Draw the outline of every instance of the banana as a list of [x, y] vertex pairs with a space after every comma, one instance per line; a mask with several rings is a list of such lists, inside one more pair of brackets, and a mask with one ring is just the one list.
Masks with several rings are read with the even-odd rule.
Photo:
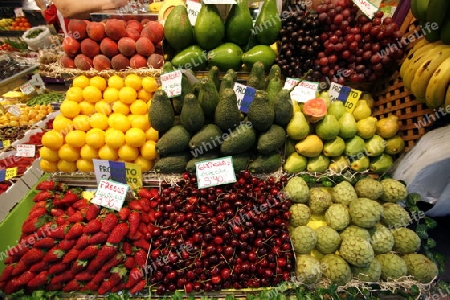
[[417, 2], [420, 0], [411, 0], [410, 7], [411, 12], [413, 16], [417, 19], [419, 19], [419, 16], [417, 8]]
[[450, 9], [449, 12], [447, 15], [446, 19], [443, 24], [441, 28], [441, 39], [444, 44], [449, 45], [450, 45]]
[[[425, 20], [426, 18], [428, 8], [430, 1], [431, 0], [416, 0], [415, 6], [414, 8], [416, 12], [416, 16], [413, 12], [414, 17], [419, 20]], [[411, 4], [411, 11], [413, 11], [413, 8]]]
[[422, 39], [419, 40], [409, 52], [405, 59], [402, 63], [400, 69], [400, 75], [402, 78], [405, 71], [406, 71], [409, 64], [414, 57], [418, 57], [416, 55], [421, 53], [424, 50], [419, 50], [423, 48], [426, 49], [424, 46], [429, 45], [429, 42], [422, 38]]
[[447, 0], [429, 0], [429, 4], [427, 8], [425, 21], [433, 23], [437, 23], [438, 27], [440, 28], [444, 21], [449, 7], [450, 6], [450, 2]]
[[447, 88], [446, 94], [445, 97], [445, 109], [447, 112], [447, 107], [450, 107], [450, 88]]
[[[432, 108], [436, 108], [442, 106], [446, 101], [446, 94], [448, 94], [447, 88], [450, 82], [450, 57], [447, 57], [439, 66], [435, 71], [429, 81], [426, 89], [425, 98], [425, 102], [428, 107]], [[449, 102], [450, 102], [450, 97], [448, 98]]]
[[426, 60], [419, 66], [414, 75], [413, 79], [411, 83], [411, 91], [415, 96], [416, 98], [420, 99], [424, 99], [427, 86], [434, 72], [441, 64], [446, 58], [450, 57], [450, 46], [448, 46], [437, 53], [436, 55]]

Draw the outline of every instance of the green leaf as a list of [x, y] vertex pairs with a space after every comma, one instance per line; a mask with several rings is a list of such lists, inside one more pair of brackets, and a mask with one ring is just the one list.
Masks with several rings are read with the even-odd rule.
[[226, 295], [225, 300], [233, 300], [236, 298], [232, 295]]
[[[188, 295], [188, 300], [195, 300], [195, 297], [191, 295], [189, 297]], [[228, 298], [224, 299], [227, 300], [227, 299]]]
[[429, 248], [434, 248], [436, 245], [436, 241], [434, 239], [430, 238], [429, 237], [426, 241], [426, 246]]
[[184, 293], [181, 291], [176, 291], [172, 297], [173, 300], [183, 300], [184, 298]]
[[425, 217], [424, 220], [425, 220], [425, 224], [428, 229], [432, 229], [436, 227], [437, 226], [437, 222], [433, 219], [429, 217]]
[[421, 195], [417, 193], [412, 193], [408, 195], [406, 201], [406, 205], [409, 207], [416, 206], [417, 202], [421, 200]]

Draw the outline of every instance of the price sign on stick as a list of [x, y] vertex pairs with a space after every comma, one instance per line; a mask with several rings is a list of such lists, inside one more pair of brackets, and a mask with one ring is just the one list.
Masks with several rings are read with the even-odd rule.
[[291, 90], [292, 89], [296, 86], [297, 86], [300, 81], [300, 79], [296, 78], [291, 78], [287, 77], [283, 89]]
[[167, 94], [169, 98], [177, 97], [177, 96], [181, 95], [182, 89], [181, 83], [182, 79], [182, 74], [180, 70], [175, 71], [163, 74], [160, 75], [161, 82], [162, 84], [162, 88]]
[[136, 189], [142, 187], [143, 183], [141, 167], [139, 164], [127, 163], [125, 164], [126, 172], [126, 180], [127, 184], [129, 184], [132, 189]]
[[235, 173], [233, 167], [232, 157], [229, 156], [216, 159], [204, 161], [196, 163], [196, 173], [198, 185], [199, 188], [204, 188], [224, 184], [231, 183], [236, 181]]
[[17, 168], [6, 168], [8, 169], [4, 169], [0, 170], [0, 181], [8, 180], [16, 176], [17, 176]]
[[365, 15], [372, 19], [379, 8], [370, 1], [368, 0], [353, 0], [353, 1]]
[[303, 81], [299, 83], [298, 84], [290, 94], [292, 99], [298, 102], [305, 102], [316, 97], [316, 93], [318, 88], [318, 82], [315, 82]]
[[129, 187], [128, 185], [113, 181], [109, 180], [101, 180], [97, 190], [94, 197], [91, 201], [93, 203], [105, 207], [118, 211], [121, 209], [127, 195]]
[[189, 19], [192, 26], [195, 26], [196, 20], [201, 8], [201, 3], [195, 1], [189, 0], [186, 1], [186, 2], [188, 14]]
[[21, 157], [35, 157], [36, 147], [35, 145], [27, 144], [18, 144], [16, 148], [16, 156]]

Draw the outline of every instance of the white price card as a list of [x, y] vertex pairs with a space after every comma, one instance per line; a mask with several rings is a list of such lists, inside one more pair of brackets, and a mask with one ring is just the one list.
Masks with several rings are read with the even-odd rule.
[[35, 92], [35, 87], [29, 82], [25, 83], [24, 85], [20, 86], [20, 89], [23, 94], [28, 95], [29, 95]]
[[340, 92], [343, 86], [337, 83], [333, 82], [331, 82], [330, 87], [328, 92], [331, 100], [333, 101], [338, 100]]
[[353, 0], [353, 1], [365, 15], [371, 19], [372, 19], [377, 11], [378, 11], [379, 7], [378, 7], [368, 0]]
[[195, 26], [196, 20], [201, 8], [201, 3], [195, 1], [189, 0], [186, 1], [186, 2], [189, 20], [192, 26]]
[[34, 157], [36, 152], [36, 145], [26, 144], [20, 144], [16, 146], [16, 156], [21, 157]]
[[203, 188], [225, 184], [229, 183], [236, 182], [236, 179], [231, 155], [226, 157], [204, 161], [196, 163], [196, 174], [198, 186], [199, 188]]
[[160, 79], [162, 84], [162, 88], [167, 94], [169, 98], [177, 97], [177, 96], [181, 95], [182, 89], [181, 83], [182, 79], [182, 75], [181, 70], [177, 70], [175, 71], [163, 74], [160, 75]]
[[291, 90], [296, 86], [297, 86], [300, 81], [300, 79], [298, 78], [291, 78], [287, 77], [283, 89], [290, 90]]
[[13, 105], [9, 107], [7, 111], [12, 115], [18, 117], [21, 115], [20, 107], [16, 105]]
[[101, 180], [98, 186], [98, 188], [91, 202], [92, 203], [118, 211], [122, 208], [122, 207], [127, 195], [129, 187], [128, 185], [113, 181], [109, 180]]
[[319, 82], [301, 81], [293, 90], [290, 94], [291, 98], [292, 99], [298, 102], [305, 102], [314, 98], [316, 98], [316, 93], [318, 88]]
[[256, 89], [236, 82], [234, 85], [233, 89], [237, 97], [237, 103], [238, 107], [242, 112], [247, 113], [251, 104], [253, 101], [256, 94]]
[[94, 169], [94, 171], [97, 183], [100, 183], [101, 180], [107, 180], [111, 178], [111, 174], [109, 162], [108, 160], [93, 159]]

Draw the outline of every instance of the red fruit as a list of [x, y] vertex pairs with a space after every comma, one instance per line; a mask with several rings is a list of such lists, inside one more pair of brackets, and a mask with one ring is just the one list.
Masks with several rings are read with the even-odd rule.
[[141, 280], [134, 286], [130, 289], [130, 293], [133, 294], [135, 294], [141, 291], [145, 288], [146, 284], [146, 281], [147, 280], [143, 279]]
[[49, 270], [49, 275], [56, 274], [60, 273], [68, 269], [68, 264], [58, 263], [52, 265]]
[[87, 25], [86, 30], [88, 37], [95, 41], [99, 42], [105, 38], [106, 36], [105, 29], [105, 25], [101, 22], [91, 22]]
[[127, 220], [129, 215], [131, 211], [128, 207], [122, 207], [120, 211], [118, 213], [121, 221], [123, 221]]
[[14, 278], [8, 282], [3, 290], [3, 291], [6, 295], [11, 294], [19, 290], [20, 288], [20, 287], [17, 283], [17, 278]]
[[129, 206], [131, 210], [133, 210], [142, 211], [143, 209], [141, 204], [139, 200], [134, 200], [130, 202]]
[[131, 289], [133, 287], [142, 279], [144, 275], [141, 269], [137, 267], [134, 267], [130, 272], [128, 280], [125, 285], [127, 289]]
[[56, 208], [52, 208], [50, 212], [50, 214], [54, 217], [62, 216], [65, 215], [65, 211], [62, 209]]
[[84, 218], [81, 212], [79, 211], [78, 211], [73, 214], [67, 219], [70, 223], [74, 223], [81, 222], [85, 219]]
[[153, 196], [152, 192], [149, 189], [145, 188], [140, 188], [138, 192], [138, 197], [140, 198], [144, 198], [151, 199]]
[[112, 293], [116, 293], [120, 291], [122, 291], [126, 289], [125, 284], [124, 282], [120, 282], [120, 283], [113, 287], [111, 291]]
[[82, 250], [88, 246], [89, 245], [89, 241], [90, 237], [88, 234], [83, 234], [77, 241], [75, 246], [73, 247], [78, 250]]
[[36, 263], [31, 266], [30, 271], [36, 273], [48, 270], [49, 266], [49, 264], [48, 263], [44, 261], [41, 261]]
[[37, 184], [35, 188], [37, 190], [52, 190], [56, 189], [58, 183], [52, 180], [44, 180]]
[[14, 265], [10, 265], [6, 266], [2, 273], [0, 278], [0, 282], [6, 282], [10, 280], [13, 276], [12, 277], [12, 273], [15, 267]]
[[129, 230], [128, 224], [124, 223], [120, 223], [115, 227], [114, 228], [111, 233], [109, 238], [108, 238], [107, 242], [112, 243], [118, 243], [122, 241], [127, 234]]
[[164, 37], [164, 28], [162, 24], [157, 21], [154, 21], [150, 20], [143, 29], [140, 36], [144, 36], [148, 38], [154, 43], [158, 43], [162, 41]]
[[75, 279], [79, 281], [89, 281], [93, 279], [95, 275], [95, 274], [92, 273], [86, 270], [83, 271], [75, 275]]
[[130, 67], [133, 69], [147, 68], [147, 58], [139, 54], [134, 54], [130, 59]]
[[83, 233], [88, 234], [94, 234], [100, 231], [102, 226], [102, 222], [97, 218], [88, 222], [83, 229]]
[[109, 70], [111, 67], [111, 62], [109, 58], [105, 55], [101, 54], [99, 54], [95, 56], [93, 60], [94, 69], [95, 69], [98, 71]]
[[123, 262], [125, 256], [123, 254], [119, 253], [120, 254], [115, 255], [106, 262], [107, 263], [102, 262], [102, 264], [101, 268], [102, 272], [107, 272], [112, 268], [118, 265]]
[[33, 201], [35, 202], [48, 200], [53, 198], [54, 195], [53, 192], [45, 190], [43, 190], [41, 191], [33, 197]]
[[106, 242], [109, 236], [109, 234], [103, 232], [99, 232], [91, 236], [89, 240], [89, 244], [93, 245], [94, 244], [102, 244]]
[[80, 43], [74, 38], [70, 36], [68, 36], [64, 38], [62, 45], [62, 47], [65, 53], [66, 54], [70, 57], [73, 57], [79, 52], [80, 48]]
[[126, 29], [126, 23], [123, 21], [115, 19], [108, 19], [105, 24], [105, 32], [107, 36], [113, 40], [117, 41], [121, 38], [127, 36]]
[[88, 291], [93, 293], [97, 293], [96, 292], [98, 288], [99, 282], [89, 281], [91, 282], [89, 282], [79, 290], [82, 291]]
[[144, 267], [147, 263], [147, 252], [141, 249], [140, 249], [134, 254], [134, 258], [139, 267]]
[[[59, 275], [54, 275], [50, 281], [50, 285], [62, 284], [67, 282], [73, 279], [74, 274], [72, 273], [70, 269], [68, 270], [66, 270], [62, 273], [55, 273]], [[49, 276], [51, 274], [50, 270], [49, 272]]]
[[48, 232], [48, 236], [55, 239], [62, 239], [64, 238], [66, 233], [68, 229], [68, 226], [65, 224], [61, 224], [63, 225], [58, 225], [55, 229], [51, 230]]
[[150, 243], [144, 238], [142, 238], [138, 240], [133, 242], [133, 245], [137, 247], [139, 247], [145, 250], [145, 252], [146, 250], [147, 252], [150, 247]]
[[81, 252], [82, 251], [74, 248], [73, 248], [67, 252], [64, 256], [62, 262], [62, 263], [67, 264], [68, 264], [77, 259], [77, 258]]
[[42, 226], [46, 223], [46, 221], [44, 217], [34, 217], [36, 218], [28, 219], [26, 220], [22, 226], [22, 233], [29, 234], [33, 233]]
[[65, 237], [67, 239], [74, 239], [80, 237], [83, 233], [83, 225], [79, 222], [77, 223], [76, 223], [70, 228]]
[[141, 32], [143, 28], [143, 27], [142, 23], [136, 20], [128, 20], [127, 23], [127, 28], [132, 28], [138, 31], [139, 32]]
[[110, 277], [110, 273], [107, 271], [101, 271], [97, 273], [96, 273], [92, 281], [93, 282], [97, 284], [101, 283], [101, 282]]
[[[155, 47], [154, 45], [150, 39], [146, 37], [140, 37], [136, 42], [136, 52], [141, 55], [147, 57], [148, 57], [155, 52]], [[146, 196], [141, 196], [144, 197]]]
[[119, 222], [119, 220], [116, 214], [114, 213], [110, 213], [106, 215], [102, 223], [101, 230], [102, 232], [106, 233], [110, 233]]
[[98, 256], [99, 259], [105, 262], [106, 261], [110, 259], [118, 252], [118, 248], [114, 246], [105, 244], [102, 247], [99, 251], [97, 256]]
[[65, 253], [65, 251], [61, 250], [58, 247], [60, 246], [55, 246], [47, 252], [47, 254], [43, 257], [43, 261], [47, 263], [50, 263], [57, 262], [61, 261]]
[[23, 261], [26, 265], [30, 265], [41, 260], [42, 259], [46, 256], [46, 253], [43, 251], [37, 248], [32, 248], [26, 253], [22, 256], [21, 261]]
[[140, 37], [140, 32], [134, 28], [127, 27], [126, 30], [127, 34], [127, 38], [128, 37], [134, 40], [135, 41], [137, 41]]
[[75, 57], [74, 61], [76, 68], [82, 70], [86, 71], [91, 69], [93, 67], [93, 63], [92, 59], [85, 55], [80, 53]]
[[73, 69], [76, 68], [73, 58], [66, 54], [63, 54], [59, 60], [59, 61], [63, 68], [69, 68]]
[[127, 69], [130, 65], [130, 63], [129, 59], [125, 56], [123, 54], [119, 53], [111, 59], [111, 65], [114, 70], [123, 70]]
[[129, 37], [122, 37], [118, 42], [118, 46], [119, 52], [125, 56], [130, 57], [136, 52], [136, 41]]
[[140, 219], [140, 213], [135, 211], [132, 211], [129, 216], [128, 218], [129, 226], [129, 231], [130, 235], [134, 235], [137, 231], [139, 227]]
[[48, 271], [42, 271], [39, 273], [32, 279], [27, 283], [28, 288], [32, 289], [36, 289], [47, 284], [48, 277]]
[[64, 215], [65, 216], [60, 216], [55, 218], [55, 223], [56, 221], [57, 226], [63, 226], [71, 224], [69, 223], [71, 222], [67, 221], [68, 216]]
[[135, 266], [136, 268], [136, 263], [133, 257], [130, 256], [129, 258], [128, 256], [124, 264], [125, 267], [130, 270], [134, 268]]
[[28, 284], [28, 282], [32, 280], [35, 276], [36, 275], [32, 272], [28, 270], [23, 273], [18, 277], [15, 279], [17, 280], [16, 283], [18, 286], [23, 286]]
[[72, 205], [73, 208], [77, 210], [80, 210], [84, 208], [89, 206], [89, 202], [88, 200], [83, 198], [84, 199], [81, 199], [77, 201], [73, 204]]
[[51, 247], [55, 246], [55, 241], [54, 239], [49, 237], [46, 237], [39, 240], [38, 240], [34, 243], [34, 247], [39, 248], [53, 248]]
[[84, 20], [72, 19], [71, 19], [68, 24], [69, 35], [73, 36], [74, 38], [78, 40], [82, 40], [86, 38], [87, 34], [86, 33], [86, 29], [87, 25], [85, 21]]
[[100, 209], [97, 205], [93, 204], [90, 204], [86, 213], [85, 217], [87, 221], [90, 221], [96, 218], [98, 215], [100, 211]]
[[68, 251], [70, 250], [76, 245], [77, 241], [76, 239], [62, 239], [58, 245], [59, 250]]
[[148, 66], [153, 68], [155, 69], [159, 69], [163, 66], [164, 62], [164, 58], [161, 54], [157, 53], [153, 53], [148, 57], [147, 62]]
[[29, 270], [29, 266], [26, 264], [21, 260], [15, 265], [14, 271], [13, 269], [12, 274], [14, 276], [19, 275], [26, 271], [28, 268]]
[[87, 260], [97, 255], [99, 251], [99, 247], [96, 245], [89, 245], [79, 254], [78, 259], [81, 260]]
[[88, 264], [88, 262], [87, 261], [77, 260], [72, 263], [71, 270], [73, 274], [76, 274], [80, 272], [85, 269]]
[[80, 284], [76, 279], [72, 279], [72, 280], [65, 284], [62, 291], [65, 292], [79, 291], [81, 289], [81, 285]]
[[116, 42], [111, 39], [107, 37], [101, 41], [100, 46], [101, 53], [108, 57], [109, 58], [111, 58], [118, 54], [119, 54], [118, 46]]
[[78, 201], [80, 199], [80, 195], [76, 192], [72, 190], [69, 190], [65, 192], [64, 196], [61, 200], [61, 203], [71, 205]]

